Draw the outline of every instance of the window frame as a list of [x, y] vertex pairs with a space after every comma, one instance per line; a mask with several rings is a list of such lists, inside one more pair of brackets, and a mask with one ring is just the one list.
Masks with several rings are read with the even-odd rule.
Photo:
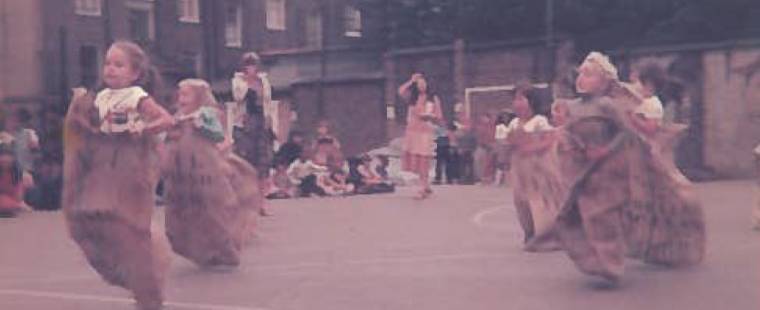
[[324, 40], [323, 17], [320, 11], [314, 11], [309, 14], [306, 19], [305, 26], [306, 27], [305, 32], [305, 43], [306, 47], [313, 48], [321, 48]]
[[[225, 47], [232, 48], [243, 48], [243, 17], [242, 19], [243, 8], [242, 3], [236, 1], [234, 2], [227, 2], [225, 9], [225, 14], [224, 39]], [[236, 7], [235, 18], [236, 19], [235, 40], [229, 40], [231, 39], [229, 26], [230, 16], [228, 16], [231, 4]]]
[[[81, 16], [100, 17], [103, 13], [103, 9], [102, 0], [76, 0], [74, 3], [74, 7], [75, 14]], [[92, 7], [89, 6], [92, 5]]]
[[196, 24], [200, 23], [200, 4], [199, 0], [177, 0], [178, 20], [183, 23], [187, 23]]
[[[127, 11], [133, 10], [137, 10], [144, 11], [148, 13], [148, 41], [156, 41], [156, 15], [155, 0], [129, 0], [124, 3]], [[137, 38], [133, 38], [131, 39], [137, 40]]]
[[265, 10], [266, 28], [271, 31], [283, 31], [287, 30], [287, 4], [286, 0], [265, 0]]
[[354, 5], [347, 5], [344, 7], [343, 18], [343, 35], [346, 37], [355, 38], [359, 38], [363, 37], [362, 11]]

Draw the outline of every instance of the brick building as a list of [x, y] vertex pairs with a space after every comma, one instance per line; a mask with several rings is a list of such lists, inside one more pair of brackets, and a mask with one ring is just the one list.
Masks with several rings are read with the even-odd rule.
[[[65, 108], [70, 88], [80, 86], [94, 87], [98, 83], [104, 54], [110, 43], [118, 39], [128, 39], [141, 43], [164, 75], [167, 84], [172, 85], [180, 79], [188, 77], [200, 77], [210, 81], [222, 99], [229, 98], [229, 80], [242, 53], [255, 50], [264, 56], [266, 70], [270, 71], [277, 99], [281, 99], [285, 106], [292, 102], [292, 86], [300, 84], [312, 84], [316, 81], [359, 71], [380, 71], [383, 47], [376, 44], [383, 41], [382, 17], [366, 14], [351, 0], [38, 0], [22, 1], [2, 0], [0, 4], [0, 24], [3, 35], [0, 39], [0, 63], [3, 74], [0, 80], [0, 102], [7, 106], [24, 105], [31, 110]], [[289, 119], [288, 112], [282, 116]]]
[[[63, 110], [70, 87], [95, 85], [99, 79], [103, 53], [112, 40], [123, 38], [137, 41], [143, 45], [163, 72], [169, 85], [182, 78], [196, 76], [209, 80], [221, 99], [229, 98], [229, 81], [242, 52], [259, 51], [275, 89], [274, 97], [282, 104], [281, 118], [288, 121], [295, 115], [293, 126], [309, 132], [320, 119], [330, 119], [348, 154], [354, 154], [383, 144], [401, 132], [406, 105], [395, 95], [396, 88], [411, 72], [422, 71], [429, 77], [450, 119], [458, 102], [473, 114], [508, 107], [510, 102], [509, 86], [523, 80], [560, 86], [582, 55], [570, 45], [547, 45], [540, 40], [467, 44], [463, 42], [401, 50], [389, 48], [384, 11], [364, 8], [354, 0], [0, 0], [0, 102], [5, 106], [25, 106], [31, 109]], [[688, 147], [683, 148], [683, 161], [689, 166], [713, 168], [720, 176], [745, 176], [752, 162], [748, 150], [758, 142], [756, 86], [758, 41], [739, 44], [733, 42], [632, 49], [614, 52], [615, 59], [622, 69], [641, 58], [658, 58], [685, 87], [683, 102], [692, 107], [680, 115], [691, 124]], [[563, 93], [555, 86], [554, 95]]]

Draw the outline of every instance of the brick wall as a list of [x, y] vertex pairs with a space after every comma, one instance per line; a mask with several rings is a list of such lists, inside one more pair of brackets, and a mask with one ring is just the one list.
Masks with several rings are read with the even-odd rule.
[[292, 89], [292, 101], [299, 120], [293, 126], [311, 136], [315, 135], [315, 129], [318, 122], [324, 119], [330, 121], [333, 132], [342, 143], [344, 152], [348, 155], [355, 155], [383, 145], [387, 142], [384, 96], [384, 85], [382, 79], [364, 79], [360, 80], [343, 80], [327, 82], [324, 89], [324, 106], [320, 107], [317, 83], [306, 83], [294, 85]]

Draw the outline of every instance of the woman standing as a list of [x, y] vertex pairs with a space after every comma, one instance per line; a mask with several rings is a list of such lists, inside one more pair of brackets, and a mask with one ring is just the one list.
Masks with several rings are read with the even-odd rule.
[[442, 122], [442, 114], [440, 101], [438, 97], [432, 94], [425, 79], [422, 74], [416, 73], [411, 76], [410, 80], [400, 86], [398, 92], [401, 97], [408, 101], [409, 105], [407, 119], [407, 126], [405, 131], [403, 163], [404, 169], [418, 175], [420, 180], [420, 190], [415, 198], [420, 199], [428, 198], [432, 193], [429, 181], [429, 172], [432, 159], [434, 155], [435, 124]]
[[[258, 174], [260, 193], [268, 193], [270, 170], [273, 165], [275, 136], [271, 125], [274, 120], [272, 112], [273, 108], [271, 98], [271, 86], [265, 73], [259, 72], [260, 58], [254, 53], [247, 53], [242, 56], [241, 63], [241, 72], [236, 72], [232, 82], [232, 93], [237, 105], [235, 111], [227, 112], [233, 114], [235, 152], [245, 159], [256, 168]], [[260, 215], [269, 215], [263, 207], [259, 209]]]

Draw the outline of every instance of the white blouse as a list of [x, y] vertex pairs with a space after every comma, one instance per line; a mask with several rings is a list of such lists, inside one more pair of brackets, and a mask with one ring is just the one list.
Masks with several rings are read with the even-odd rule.
[[521, 127], [525, 132], [530, 133], [543, 131], [553, 129], [553, 126], [550, 125], [548, 120], [545, 116], [541, 115], [534, 115], [531, 119], [524, 123], [521, 123], [519, 118], [514, 118], [509, 124], [507, 130], [507, 134], [512, 131], [517, 129]]
[[[101, 122], [101, 131], [108, 133], [124, 132], [128, 130], [130, 126], [137, 122], [139, 118], [139, 114], [138, 107], [141, 100], [149, 96], [141, 87], [136, 86], [119, 89], [113, 89], [107, 88], [100, 91], [96, 96], [94, 103], [98, 111]], [[122, 114], [126, 118], [124, 123], [114, 123], [109, 121], [109, 117], [115, 114]]]
[[649, 119], [662, 120], [664, 116], [664, 111], [663, 106], [661, 102], [657, 96], [653, 96], [643, 100], [643, 102], [635, 109], [634, 113], [642, 115]]

